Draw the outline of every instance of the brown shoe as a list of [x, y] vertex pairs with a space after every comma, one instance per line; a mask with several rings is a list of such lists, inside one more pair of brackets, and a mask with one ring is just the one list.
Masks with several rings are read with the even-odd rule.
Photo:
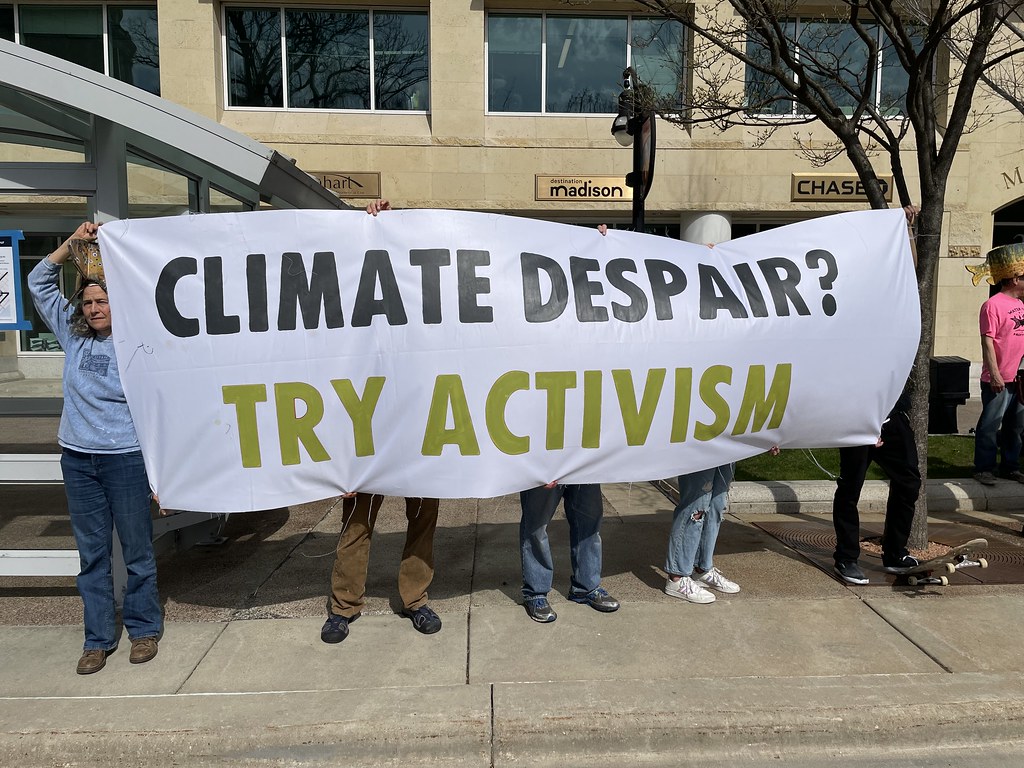
[[107, 655], [107, 651], [100, 649], [88, 649], [83, 652], [77, 666], [77, 674], [84, 675], [95, 673], [102, 669], [105, 665]]
[[134, 664], [144, 663], [150, 661], [157, 655], [158, 649], [157, 637], [145, 637], [132, 640], [129, 661]]

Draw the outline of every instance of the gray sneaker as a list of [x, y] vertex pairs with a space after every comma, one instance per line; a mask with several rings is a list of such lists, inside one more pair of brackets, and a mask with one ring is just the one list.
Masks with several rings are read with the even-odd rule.
[[549, 623], [554, 622], [557, 618], [557, 614], [551, 607], [545, 595], [536, 597], [524, 598], [523, 604], [526, 611], [530, 618], [539, 623]]
[[978, 482], [988, 486], [993, 486], [997, 484], [997, 480], [994, 474], [990, 471], [976, 472], [973, 477]]

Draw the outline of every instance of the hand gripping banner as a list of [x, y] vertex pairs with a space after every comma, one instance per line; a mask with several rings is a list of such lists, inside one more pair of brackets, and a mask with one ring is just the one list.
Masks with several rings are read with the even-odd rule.
[[153, 485], [165, 507], [218, 513], [274, 508], [354, 491], [449, 498], [497, 496], [546, 483], [621, 482], [668, 477], [750, 457], [771, 447], [823, 447], [874, 443], [909, 374], [919, 338], [921, 312], [903, 212], [869, 211], [830, 216], [719, 244], [713, 248], [642, 234], [591, 229], [499, 215], [411, 209], [370, 216], [361, 211], [268, 211], [111, 222], [99, 229], [120, 371]]

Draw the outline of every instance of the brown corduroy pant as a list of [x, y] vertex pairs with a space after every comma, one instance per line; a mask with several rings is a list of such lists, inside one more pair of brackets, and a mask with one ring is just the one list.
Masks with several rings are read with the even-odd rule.
[[[373, 528], [384, 497], [378, 494], [357, 493], [356, 497], [343, 499], [342, 529], [332, 573], [331, 612], [349, 618], [359, 613], [364, 605], [365, 587]], [[439, 501], [435, 498], [406, 498], [407, 533], [399, 574], [399, 593], [406, 609], [415, 610], [428, 602], [427, 590], [434, 575], [433, 554], [433, 539], [438, 516]]]

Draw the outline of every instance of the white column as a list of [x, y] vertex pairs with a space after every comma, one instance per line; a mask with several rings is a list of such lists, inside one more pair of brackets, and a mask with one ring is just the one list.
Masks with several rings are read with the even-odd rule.
[[731, 239], [731, 217], [726, 214], [717, 213], [685, 212], [681, 215], [681, 235], [680, 239], [688, 242], [706, 244], [717, 244]]

